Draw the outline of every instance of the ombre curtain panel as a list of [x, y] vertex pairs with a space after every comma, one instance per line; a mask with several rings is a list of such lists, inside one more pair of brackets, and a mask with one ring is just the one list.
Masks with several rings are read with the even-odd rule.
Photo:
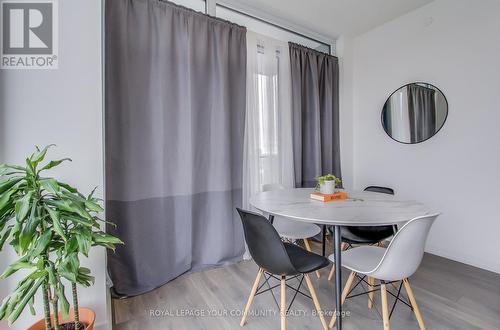
[[293, 127], [293, 144], [295, 183], [295, 187], [315, 187], [315, 178], [321, 175], [331, 173], [341, 178], [339, 122], [339, 73], [338, 58], [294, 43], [289, 43], [290, 50], [292, 97]]
[[154, 0], [107, 0], [106, 5], [106, 73], [105, 146], [106, 176], [106, 217], [118, 226], [108, 226], [107, 230], [124, 241], [125, 245], [108, 254], [108, 268], [115, 290], [119, 295], [132, 296], [149, 291], [188, 271], [235, 262], [241, 259], [245, 249], [241, 224], [234, 209], [242, 203], [243, 136], [245, 118], [246, 60], [246, 43], [245, 28], [201, 14], [167, 2]]

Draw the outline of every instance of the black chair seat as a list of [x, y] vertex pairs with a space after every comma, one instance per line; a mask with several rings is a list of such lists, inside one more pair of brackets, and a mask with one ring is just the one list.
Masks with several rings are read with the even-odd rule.
[[378, 226], [356, 227], [352, 227], [342, 226], [341, 231], [342, 241], [351, 244], [374, 244], [379, 242], [393, 235], [394, 234], [394, 230], [393, 226]]
[[329, 265], [329, 260], [322, 256], [308, 251], [296, 245], [288, 243], [284, 243], [286, 251], [289, 256], [291, 262], [296, 270], [300, 273], [309, 273], [323, 268]]

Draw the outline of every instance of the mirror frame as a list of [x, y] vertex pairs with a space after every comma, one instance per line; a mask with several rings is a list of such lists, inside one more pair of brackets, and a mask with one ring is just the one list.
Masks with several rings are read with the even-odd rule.
[[[426, 82], [416, 81], [418, 82], [411, 82], [401, 86], [392, 92], [386, 99], [382, 107], [381, 115], [380, 116], [383, 129], [387, 136], [388, 136], [393, 140], [399, 143], [407, 145], [414, 145], [425, 142], [433, 137], [439, 133], [444, 126], [447, 120], [449, 113], [449, 104], [445, 94], [436, 86], [430, 83]], [[392, 137], [388, 132], [384, 122], [384, 111], [385, 105], [390, 98], [399, 90], [413, 84], [423, 84], [430, 85], [442, 94], [444, 98], [446, 105], [446, 115], [442, 124], [438, 130], [431, 136], [422, 141], [416, 142], [406, 142], [400, 141]]]

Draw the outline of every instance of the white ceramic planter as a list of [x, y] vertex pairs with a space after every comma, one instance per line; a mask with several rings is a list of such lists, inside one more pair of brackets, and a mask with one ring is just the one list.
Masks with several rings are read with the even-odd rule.
[[335, 191], [335, 181], [333, 180], [329, 181], [325, 181], [324, 183], [320, 184], [320, 193], [325, 194], [333, 194]]

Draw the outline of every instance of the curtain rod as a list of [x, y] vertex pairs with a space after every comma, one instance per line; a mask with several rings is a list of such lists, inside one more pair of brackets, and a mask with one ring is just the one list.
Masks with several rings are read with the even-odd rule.
[[334, 58], [338, 60], [338, 57], [334, 55], [323, 52], [319, 50], [308, 47], [297, 43], [292, 42], [288, 42], [289, 47], [304, 50], [311, 53], [318, 54], [329, 57]]
[[246, 30], [246, 27], [242, 25], [233, 22], [225, 19], [210, 15], [210, 14], [198, 11], [192, 8], [167, 0], [155, 0], [158, 2], [165, 5], [170, 6], [177, 9], [192, 13], [192, 14], [196, 15], [200, 15], [208, 18], [214, 21], [222, 23], [226, 23], [232, 25], [236, 27], [241, 28]]
[[309, 40], [316, 42], [322, 45], [324, 45], [328, 47], [328, 53], [331, 54], [331, 45], [324, 42], [308, 36], [301, 33], [282, 26], [253, 15], [247, 13], [237, 9], [227, 6], [223, 4], [217, 3], [216, 5], [226, 9], [240, 14], [253, 19], [257, 20], [261, 22], [272, 26], [288, 32], [302, 37]]

